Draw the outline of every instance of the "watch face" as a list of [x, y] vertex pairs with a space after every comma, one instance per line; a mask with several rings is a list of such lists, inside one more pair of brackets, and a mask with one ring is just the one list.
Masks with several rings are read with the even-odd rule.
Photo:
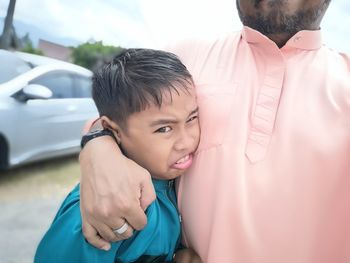
[[94, 135], [99, 133], [103, 131], [104, 130], [93, 130], [95, 131], [91, 131], [86, 135]]

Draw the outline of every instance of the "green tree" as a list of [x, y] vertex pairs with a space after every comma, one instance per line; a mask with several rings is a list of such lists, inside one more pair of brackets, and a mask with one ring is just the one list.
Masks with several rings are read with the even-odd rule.
[[33, 46], [32, 42], [27, 42], [26, 44], [25, 42], [25, 46], [20, 50], [23, 52], [34, 54], [40, 55], [44, 55], [43, 54], [42, 50], [35, 48]]
[[93, 70], [101, 64], [108, 61], [122, 50], [124, 48], [112, 46], [104, 45], [101, 41], [95, 43], [91, 43], [87, 42], [78, 46], [74, 48], [72, 53], [73, 63], [77, 64], [89, 69]]

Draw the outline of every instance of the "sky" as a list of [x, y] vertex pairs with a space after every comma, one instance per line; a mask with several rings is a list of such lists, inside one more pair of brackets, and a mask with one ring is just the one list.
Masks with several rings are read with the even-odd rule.
[[[97, 0], [17, 0], [15, 14], [15, 20], [30, 24], [58, 37], [74, 39], [80, 42], [85, 42], [92, 39], [96, 41], [102, 40], [104, 44], [108, 44], [126, 47], [140, 47], [159, 48], [169, 43], [183, 39], [197, 37], [216, 37], [240, 29], [242, 26], [237, 14], [234, 0]], [[350, 0], [333, 0], [325, 16], [321, 25], [323, 33], [323, 42], [332, 48], [350, 53]], [[9, 0], [0, 0], [0, 17], [5, 17]]]

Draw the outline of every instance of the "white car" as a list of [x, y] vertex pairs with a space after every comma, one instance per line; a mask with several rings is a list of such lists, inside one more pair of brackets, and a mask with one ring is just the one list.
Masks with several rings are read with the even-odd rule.
[[16, 53], [0, 50], [0, 168], [8, 168], [31, 162], [79, 152], [82, 131], [86, 122], [98, 116], [97, 110], [91, 97], [91, 82], [92, 72], [79, 66], [64, 62], [39, 56], [23, 53]]

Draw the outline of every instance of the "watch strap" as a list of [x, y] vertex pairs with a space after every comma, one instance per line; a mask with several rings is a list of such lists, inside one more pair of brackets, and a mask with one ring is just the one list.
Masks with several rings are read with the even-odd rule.
[[103, 136], [111, 136], [116, 142], [116, 139], [112, 131], [108, 129], [100, 129], [102, 130], [97, 130], [90, 132], [89, 132], [83, 136], [82, 137], [81, 142], [81, 146], [82, 150], [86, 143], [95, 138], [97, 138]]

